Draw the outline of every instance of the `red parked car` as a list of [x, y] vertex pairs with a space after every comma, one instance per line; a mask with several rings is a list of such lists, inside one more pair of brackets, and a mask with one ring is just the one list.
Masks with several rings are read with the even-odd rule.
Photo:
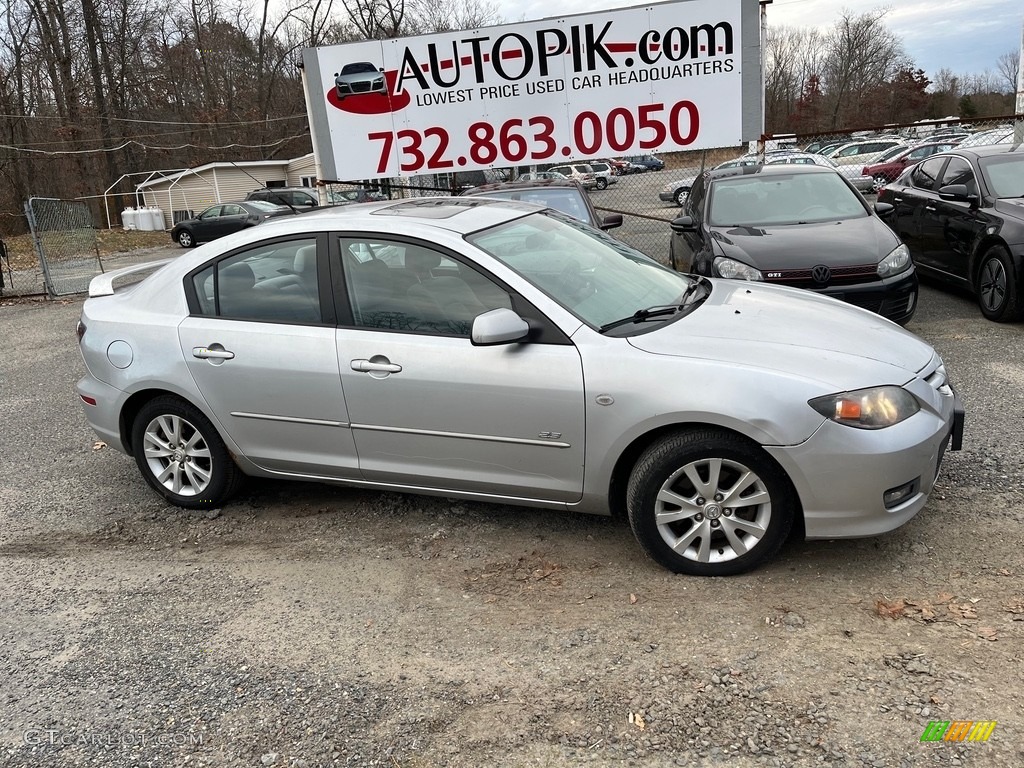
[[873, 177], [872, 191], [876, 192], [886, 184], [893, 181], [908, 167], [912, 166], [936, 153], [946, 151], [953, 148], [957, 142], [953, 140], [938, 142], [932, 142], [911, 147], [899, 147], [881, 157], [874, 163], [863, 168], [862, 175]]

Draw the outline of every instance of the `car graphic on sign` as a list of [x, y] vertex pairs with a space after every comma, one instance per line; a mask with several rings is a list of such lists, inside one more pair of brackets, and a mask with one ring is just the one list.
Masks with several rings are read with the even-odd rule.
[[348, 96], [372, 93], [386, 94], [384, 70], [369, 62], [353, 62], [345, 65], [335, 76], [335, 83], [338, 99], [341, 100]]

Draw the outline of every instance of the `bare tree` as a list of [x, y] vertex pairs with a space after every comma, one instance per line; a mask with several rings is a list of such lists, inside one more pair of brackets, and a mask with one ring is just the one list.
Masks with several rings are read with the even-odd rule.
[[408, 30], [413, 33], [444, 32], [448, 31], [477, 29], [488, 26], [501, 23], [502, 19], [498, 11], [497, 3], [486, 0], [408, 0]]
[[876, 121], [881, 117], [873, 97], [879, 87], [890, 81], [897, 72], [912, 68], [913, 64], [905, 54], [900, 39], [884, 25], [885, 10], [875, 10], [855, 16], [846, 10], [827, 36], [828, 53], [823, 74], [831, 110], [830, 127], [836, 128], [844, 125]]
[[1019, 52], [1015, 51], [1011, 51], [1001, 54], [997, 59], [997, 74], [1001, 79], [1000, 86], [1005, 88], [1005, 93], [1016, 93], [1018, 80], [1020, 59]]
[[385, 39], [395, 37], [402, 33], [406, 10], [406, 0], [341, 0], [356, 29], [367, 39]]

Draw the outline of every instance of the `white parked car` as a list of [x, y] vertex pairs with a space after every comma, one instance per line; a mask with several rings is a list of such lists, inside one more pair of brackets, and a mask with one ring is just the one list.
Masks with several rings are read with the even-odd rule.
[[594, 172], [590, 165], [581, 163], [571, 163], [553, 167], [546, 169], [550, 172], [558, 173], [567, 178], [573, 179], [578, 182], [587, 190], [596, 188], [598, 183]]

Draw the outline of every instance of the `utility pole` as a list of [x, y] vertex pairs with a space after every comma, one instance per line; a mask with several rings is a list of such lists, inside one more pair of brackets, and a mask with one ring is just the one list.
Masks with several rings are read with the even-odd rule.
[[[766, 146], [766, 86], [765, 53], [767, 37], [767, 7], [774, 0], [759, 0], [760, 16], [761, 64], [760, 68], [761, 84], [761, 135], [757, 145], [758, 163], [764, 164]], [[1018, 102], [1021, 98], [1020, 87], [1018, 88]], [[1024, 40], [1022, 40], [1022, 55], [1024, 55]], [[1018, 107], [1018, 112], [1022, 111]]]
[[1024, 22], [1022, 22], [1021, 42], [1016, 87], [1016, 92], [1015, 111], [1016, 117], [1014, 125], [1014, 144], [1017, 145], [1024, 143]]

